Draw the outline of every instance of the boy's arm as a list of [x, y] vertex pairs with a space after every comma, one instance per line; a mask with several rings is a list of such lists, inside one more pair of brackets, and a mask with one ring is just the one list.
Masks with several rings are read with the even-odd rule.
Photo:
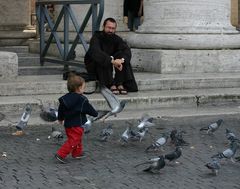
[[63, 122], [64, 118], [64, 107], [62, 103], [60, 102], [58, 109], [58, 120], [59, 122]]
[[92, 115], [90, 116], [97, 117], [98, 115], [98, 113], [89, 102], [88, 100], [85, 100], [83, 104], [83, 107], [81, 112], [85, 114]]

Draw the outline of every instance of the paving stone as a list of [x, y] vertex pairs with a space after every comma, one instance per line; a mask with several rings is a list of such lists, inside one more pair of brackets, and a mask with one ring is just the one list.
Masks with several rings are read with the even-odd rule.
[[[218, 176], [211, 175], [209, 170], [203, 165], [210, 160], [210, 156], [227, 148], [225, 136], [225, 128], [229, 128], [235, 132], [237, 136], [240, 136], [240, 121], [238, 115], [220, 115], [225, 121], [218, 131], [212, 136], [200, 133], [199, 128], [217, 120], [220, 116], [173, 118], [170, 120], [156, 120], [156, 127], [151, 130], [155, 138], [159, 137], [164, 132], [169, 131], [174, 127], [187, 131], [183, 138], [191, 145], [183, 147], [183, 155], [179, 159], [179, 164], [168, 164], [161, 170], [159, 174], [149, 174], [142, 172], [144, 166], [133, 168], [137, 163], [145, 161], [150, 158], [172, 151], [175, 148], [168, 142], [163, 151], [145, 153], [144, 150], [153, 140], [148, 134], [142, 142], [134, 141], [129, 142], [126, 146], [122, 146], [119, 142], [119, 137], [126, 127], [124, 122], [117, 122], [113, 125], [114, 133], [110, 138], [108, 142], [99, 142], [99, 132], [107, 125], [102, 123], [96, 123], [89, 134], [84, 136], [84, 149], [87, 153], [87, 158], [80, 160], [75, 160], [68, 156], [69, 164], [59, 164], [54, 160], [53, 155], [64, 141], [57, 142], [47, 139], [51, 131], [51, 126], [45, 125], [26, 128], [27, 134], [19, 137], [11, 136], [12, 128], [6, 127], [0, 127], [1, 138], [0, 139], [0, 155], [4, 152], [7, 152], [7, 157], [0, 156], [0, 185], [5, 188], [39, 188], [43, 189], [48, 188], [75, 188], [98, 189], [102, 188], [109, 189], [123, 189], [128, 188], [133, 189], [154, 188], [169, 188], [188, 189], [197, 188], [201, 189], [212, 188], [226, 188], [240, 189], [239, 178], [240, 163], [233, 164], [230, 160], [223, 163]], [[137, 120], [133, 120], [133, 124], [137, 125]], [[59, 125], [59, 129], [64, 129]]]

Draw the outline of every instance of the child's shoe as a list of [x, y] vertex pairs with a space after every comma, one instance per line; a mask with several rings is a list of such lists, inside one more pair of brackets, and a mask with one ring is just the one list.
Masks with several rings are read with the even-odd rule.
[[65, 159], [61, 157], [57, 154], [55, 154], [55, 159], [59, 162], [63, 164], [64, 164], [68, 163], [64, 160]]
[[75, 159], [82, 159], [86, 157], [86, 153], [83, 152], [80, 156], [72, 157]]

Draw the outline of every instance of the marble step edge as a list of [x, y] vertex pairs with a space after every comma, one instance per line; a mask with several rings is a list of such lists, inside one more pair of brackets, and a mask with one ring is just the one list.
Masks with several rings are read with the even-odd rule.
[[[240, 106], [229, 106], [227, 107], [223, 106], [221, 107], [205, 107], [191, 108], [193, 107], [187, 108], [179, 108], [174, 107], [168, 108], [163, 108], [143, 110], [125, 110], [119, 114], [115, 117], [113, 116], [108, 118], [104, 123], [109, 123], [116, 124], [116, 122], [124, 122], [126, 121], [135, 122], [140, 119], [143, 114], [147, 113], [155, 119], [159, 123], [173, 119], [189, 118], [198, 117], [216, 117], [216, 119], [221, 118], [224, 116], [239, 116], [240, 112]], [[34, 112], [31, 116], [28, 123], [28, 127], [43, 126], [49, 126], [58, 125], [58, 122], [47, 122], [41, 119], [38, 113]], [[19, 120], [21, 116], [21, 112], [13, 114], [6, 114], [6, 119], [0, 121], [0, 127], [10, 127], [14, 128], [15, 125]], [[103, 121], [99, 121], [95, 124], [101, 123]]]
[[[240, 87], [240, 75], [238, 74], [229, 73], [228, 75], [222, 76], [216, 74], [214, 75], [210, 75], [206, 74], [201, 76], [195, 75], [180, 75], [182, 74], [174, 75], [169, 75], [149, 73], [136, 73], [135, 76], [139, 87], [139, 91], [169, 90], [201, 89], [220, 88], [236, 88]], [[15, 81], [9, 82], [0, 82], [0, 96], [13, 96], [22, 95], [55, 94], [61, 94], [66, 92], [66, 81], [62, 80], [62, 75], [35, 75], [29, 76], [23, 75], [25, 76], [19, 76]], [[95, 88], [96, 84], [95, 82], [87, 82], [87, 90], [92, 92]]]
[[[179, 90], [151, 91], [143, 91], [135, 93], [130, 93], [127, 95], [120, 95], [119, 98], [121, 100], [126, 100], [127, 104], [125, 108], [127, 110], [133, 110], [150, 109], [166, 107], [192, 107], [221, 106], [236, 105], [240, 103], [240, 88], [231, 88], [225, 89], [220, 88], [216, 89], [208, 89], [186, 90]], [[49, 104], [53, 106], [57, 107], [58, 102], [58, 98], [64, 94], [50, 94], [48, 95], [36, 95], [14, 96], [4, 96], [0, 97], [0, 110], [3, 112], [17, 112], [22, 109], [28, 103], [32, 104], [33, 111], [39, 112], [40, 99], [45, 104]], [[109, 109], [107, 103], [101, 94], [97, 93], [90, 95], [86, 95], [95, 108], [105, 110]]]

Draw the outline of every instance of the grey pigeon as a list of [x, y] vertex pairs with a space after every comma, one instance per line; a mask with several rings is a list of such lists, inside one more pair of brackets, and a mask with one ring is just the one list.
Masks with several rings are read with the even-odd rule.
[[41, 99], [37, 99], [40, 101], [40, 110], [41, 108], [40, 116], [43, 120], [48, 122], [52, 122], [56, 121], [58, 116], [58, 112], [56, 108], [52, 107], [49, 106], [51, 105], [45, 106], [44, 106], [42, 101]]
[[138, 126], [136, 127], [141, 130], [141, 129], [151, 127], [155, 125], [153, 122], [153, 118], [151, 117], [147, 114], [143, 114], [140, 120], [140, 122]]
[[82, 125], [82, 126], [84, 129], [84, 133], [86, 134], [90, 133], [91, 128], [93, 123], [94, 122], [100, 119], [105, 115], [109, 112], [108, 111], [104, 111], [100, 110], [98, 111], [96, 112], [98, 112], [98, 116], [97, 117], [89, 116], [88, 114], [87, 118], [87, 122]]
[[113, 133], [112, 125], [108, 125], [107, 128], [104, 128], [101, 133], [100, 136], [100, 140], [105, 142], [105, 141], [109, 140], [108, 139]]
[[121, 136], [120, 141], [123, 146], [125, 144], [128, 143], [129, 137], [129, 133], [130, 127], [127, 127], [126, 129]]
[[183, 139], [183, 134], [187, 133], [186, 132], [181, 130], [179, 132], [177, 129], [173, 129], [170, 133], [170, 135], [171, 143], [177, 147], [178, 146], [185, 146], [190, 144]]
[[168, 154], [164, 155], [164, 158], [168, 160], [170, 161], [168, 162], [174, 161], [179, 158], [181, 157], [182, 153], [182, 148], [178, 146], [179, 147], [176, 147], [175, 151], [172, 152]]
[[31, 106], [30, 104], [26, 104], [25, 108], [20, 120], [17, 124], [16, 126], [17, 130], [22, 130], [26, 127], [30, 117], [32, 109], [31, 110]]
[[63, 135], [61, 131], [56, 130], [56, 128], [54, 127], [52, 127], [52, 131], [51, 134], [52, 138], [59, 141], [59, 140], [63, 139]]
[[227, 139], [230, 143], [236, 141], [234, 140], [238, 140], [236, 136], [231, 130], [227, 129], [226, 128], [226, 133], [225, 134]]
[[212, 156], [211, 158], [216, 158], [221, 159], [225, 158], [226, 159], [231, 159], [232, 162], [234, 162], [233, 157], [235, 154], [237, 150], [238, 146], [239, 145], [235, 142], [233, 142], [230, 144], [230, 148], [227, 149], [222, 152]]
[[224, 120], [220, 119], [218, 120], [214, 123], [210, 124], [209, 126], [203, 127], [199, 130], [202, 131], [206, 130], [207, 132], [207, 134], [213, 134], [217, 129], [218, 131], [218, 129], [222, 123], [223, 121]]
[[87, 122], [83, 123], [85, 124], [81, 126], [84, 128], [84, 133], [86, 134], [90, 133], [90, 132], [92, 125], [94, 117], [90, 116], [87, 116]]
[[156, 150], [160, 148], [163, 150], [162, 147], [163, 146], [166, 144], [169, 136], [167, 134], [163, 134], [161, 137], [156, 140], [156, 141], [146, 148], [145, 152], [148, 152], [150, 150]]
[[107, 102], [111, 110], [104, 116], [102, 120], [104, 121], [106, 119], [110, 116], [114, 115], [115, 116], [123, 110], [125, 106], [126, 102], [125, 100], [121, 100], [115, 95], [106, 87], [105, 86], [101, 86], [101, 93]]
[[209, 162], [206, 164], [205, 165], [207, 168], [211, 170], [213, 174], [217, 175], [219, 170], [221, 167], [219, 160], [220, 159], [214, 158], [213, 158], [211, 162]]
[[136, 134], [134, 138], [139, 140], [141, 142], [148, 131], [148, 128], [143, 128], [145, 129], [142, 129], [136, 132]]
[[55, 108], [48, 107], [50, 108], [46, 109], [45, 109], [41, 111], [40, 116], [43, 120], [49, 122], [53, 122], [57, 120], [58, 112]]
[[170, 135], [171, 143], [175, 144], [176, 138], [177, 133], [178, 133], [177, 129], [173, 129], [170, 133]]
[[143, 163], [141, 163], [135, 166], [136, 167], [141, 166], [139, 165], [150, 164], [150, 166], [142, 171], [146, 172], [155, 173], [159, 173], [160, 170], [165, 167], [165, 161], [164, 156], [160, 156], [156, 158], [152, 158], [147, 161]]

